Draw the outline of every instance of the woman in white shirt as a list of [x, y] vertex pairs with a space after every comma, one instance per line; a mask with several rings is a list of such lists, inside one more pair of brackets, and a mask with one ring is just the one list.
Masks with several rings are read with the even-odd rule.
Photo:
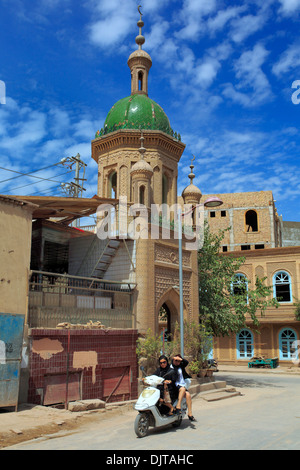
[[178, 402], [176, 406], [175, 412], [180, 415], [181, 409], [181, 402], [185, 395], [188, 409], [188, 417], [190, 421], [197, 421], [192, 414], [192, 401], [191, 396], [187, 389], [187, 385], [185, 379], [190, 378], [190, 376], [185, 369], [188, 365], [188, 361], [181, 356], [180, 354], [176, 354], [173, 358], [171, 366], [177, 373], [177, 379], [175, 383], [177, 387], [178, 391]]

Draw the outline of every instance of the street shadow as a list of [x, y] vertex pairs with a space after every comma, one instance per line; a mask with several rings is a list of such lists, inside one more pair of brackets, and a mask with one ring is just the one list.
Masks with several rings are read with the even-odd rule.
[[241, 388], [262, 388], [267, 387], [280, 388], [284, 388], [284, 386], [282, 385], [272, 383], [263, 379], [263, 377], [260, 379], [255, 378], [237, 377], [229, 375], [219, 375], [218, 373], [218, 380], [225, 381], [226, 381], [226, 385]]
[[167, 433], [169, 434], [173, 434], [180, 430], [184, 430], [184, 429], [188, 428], [196, 430], [197, 428], [197, 422], [198, 421], [194, 422], [189, 421], [189, 419], [185, 417], [182, 421], [181, 425], [177, 427], [173, 427], [172, 425], [168, 425], [161, 427], [157, 428], [151, 427], [149, 430], [148, 436], [155, 435], [153, 434], [159, 435], [163, 435]]

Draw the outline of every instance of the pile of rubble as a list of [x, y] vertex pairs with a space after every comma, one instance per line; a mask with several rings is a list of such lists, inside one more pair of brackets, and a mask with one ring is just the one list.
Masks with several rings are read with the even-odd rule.
[[88, 323], [84, 324], [74, 324], [67, 322], [65, 322], [57, 324], [56, 328], [59, 329], [112, 329], [109, 327], [104, 327], [106, 326], [102, 324], [101, 321], [97, 321], [93, 322], [91, 319]]

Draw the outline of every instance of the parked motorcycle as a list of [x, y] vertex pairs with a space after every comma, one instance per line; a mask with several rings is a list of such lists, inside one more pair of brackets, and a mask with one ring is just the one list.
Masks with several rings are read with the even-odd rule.
[[[174, 427], [179, 427], [186, 412], [187, 408], [185, 399], [184, 398], [181, 404], [181, 415], [174, 414], [170, 416], [166, 414], [170, 411], [165, 405], [160, 403], [160, 391], [157, 387], [164, 382], [163, 378], [154, 375], [144, 378], [144, 384], [148, 386], [141, 393], [134, 407], [139, 413], [136, 417], [134, 427], [136, 435], [140, 438], [145, 437], [148, 433], [150, 427], [159, 428], [163, 426], [170, 425]], [[176, 401], [172, 406], [176, 407]]]
[[218, 372], [218, 363], [217, 359], [210, 359], [206, 362], [208, 362], [208, 366], [211, 368], [214, 368], [214, 372]]

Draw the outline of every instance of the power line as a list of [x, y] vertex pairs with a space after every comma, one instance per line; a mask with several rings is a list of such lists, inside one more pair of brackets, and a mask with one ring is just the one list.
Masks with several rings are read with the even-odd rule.
[[28, 194], [23, 196], [33, 196], [43, 194], [49, 194], [47, 193], [54, 191], [57, 187], [57, 189], [62, 187], [60, 186], [62, 185], [58, 184], [54, 186], [52, 186], [44, 190], [34, 192], [33, 194]]
[[0, 183], [2, 183], [13, 180], [19, 178], [23, 176], [31, 176], [32, 173], [34, 173], [45, 170], [60, 164], [62, 162], [58, 162], [58, 163], [52, 165], [36, 170], [32, 171], [29, 173], [24, 173], [18, 172], [14, 170], [9, 169], [1, 167], [0, 168], [4, 170], [16, 173], [19, 173], [19, 176], [17, 176], [0, 181]]
[[[44, 178], [36, 176], [29, 174], [27, 174], [13, 170], [8, 169], [1, 167], [0, 168], [1, 169], [22, 175], [23, 176], [28, 176], [33, 178], [38, 179], [42, 181], [50, 181], [58, 183], [62, 183], [59, 181], [57, 181], [50, 178]], [[61, 175], [56, 175], [59, 176]]]
[[[57, 184], [62, 184], [63, 182], [50, 179], [47, 179], [41, 178], [42, 181], [35, 182], [26, 184], [19, 187], [13, 188], [16, 189], [20, 189], [34, 184], [38, 184], [45, 180], [47, 181], [54, 182], [59, 183]], [[65, 172], [65, 173], [54, 176], [54, 178], [57, 177], [62, 176], [71, 172], [73, 171], [72, 170]]]

